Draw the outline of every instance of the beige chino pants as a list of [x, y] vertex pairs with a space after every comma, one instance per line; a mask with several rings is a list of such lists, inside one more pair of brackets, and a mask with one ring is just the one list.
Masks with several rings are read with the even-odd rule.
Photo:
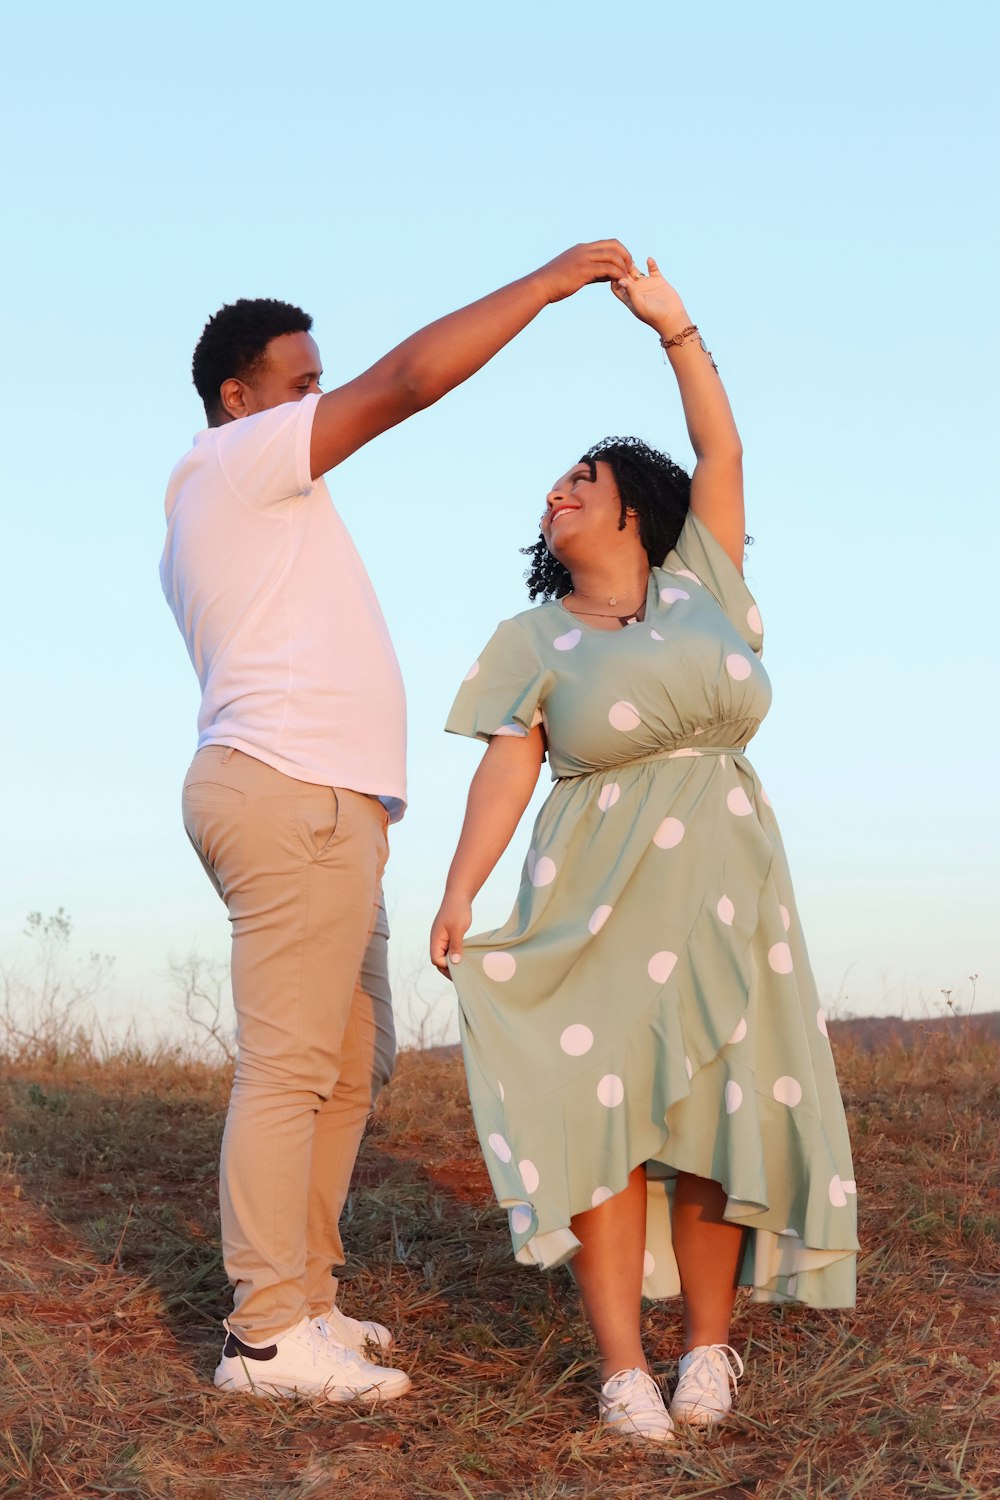
[[224, 1263], [234, 1290], [233, 1332], [251, 1342], [265, 1342], [304, 1318], [326, 1312], [336, 1296], [333, 1269], [344, 1262], [339, 1222], [364, 1128], [375, 1099], [393, 1070], [395, 1042], [386, 959], [388, 930], [380, 890], [387, 853], [387, 811], [374, 796], [297, 781], [235, 749], [212, 745], [198, 751], [184, 781], [183, 812], [186, 831], [229, 912], [232, 929], [232, 983], [237, 1022], [238, 1058], [222, 1144], [220, 1198]]

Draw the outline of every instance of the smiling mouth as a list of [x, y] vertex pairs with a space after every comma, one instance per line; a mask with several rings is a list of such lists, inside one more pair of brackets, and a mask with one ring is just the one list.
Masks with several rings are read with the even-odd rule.
[[566, 505], [555, 508], [548, 517], [550, 526], [554, 524], [555, 520], [564, 514], [576, 511], [581, 507], [570, 505]]

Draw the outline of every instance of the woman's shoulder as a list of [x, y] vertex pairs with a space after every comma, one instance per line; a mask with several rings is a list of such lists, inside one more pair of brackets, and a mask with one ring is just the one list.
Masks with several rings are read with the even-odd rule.
[[497, 628], [500, 631], [520, 632], [534, 638], [552, 618], [554, 611], [561, 611], [562, 607], [556, 599], [537, 603], [500, 622]]

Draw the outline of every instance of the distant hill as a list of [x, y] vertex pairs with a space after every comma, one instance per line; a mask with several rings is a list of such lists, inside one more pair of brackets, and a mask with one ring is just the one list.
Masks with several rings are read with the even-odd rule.
[[899, 1045], [908, 1051], [919, 1046], [922, 1038], [930, 1034], [956, 1032], [970, 1033], [984, 1040], [1000, 1041], [1000, 1012], [995, 1011], [971, 1016], [947, 1016], [915, 1020], [896, 1017], [857, 1017], [829, 1022], [830, 1037], [835, 1045], [840, 1041], [853, 1043], [861, 1049], [868, 1052]]

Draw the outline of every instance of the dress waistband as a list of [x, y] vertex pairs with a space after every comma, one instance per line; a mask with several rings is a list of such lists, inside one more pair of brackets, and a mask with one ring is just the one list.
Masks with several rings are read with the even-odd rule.
[[670, 759], [700, 758], [709, 755], [719, 756], [725, 754], [740, 757], [745, 755], [746, 746], [721, 746], [708, 745], [695, 747], [691, 746], [678, 749], [657, 751], [607, 767], [556, 777], [556, 781], [579, 779], [585, 776], [609, 774], [619, 767], [624, 768]]

